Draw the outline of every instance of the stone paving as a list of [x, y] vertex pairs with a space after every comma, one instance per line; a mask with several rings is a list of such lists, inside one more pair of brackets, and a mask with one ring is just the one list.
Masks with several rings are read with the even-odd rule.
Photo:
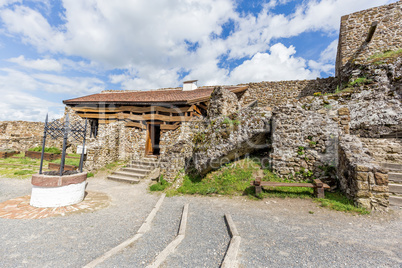
[[110, 197], [104, 193], [98, 192], [87, 192], [85, 197], [83, 201], [77, 204], [68, 206], [52, 208], [40, 208], [34, 207], [30, 205], [30, 195], [28, 195], [8, 200], [4, 202], [0, 203], [0, 217], [10, 219], [39, 219], [43, 218], [60, 216], [64, 216], [68, 215], [72, 213], [83, 213], [90, 212], [107, 207], [110, 203]]

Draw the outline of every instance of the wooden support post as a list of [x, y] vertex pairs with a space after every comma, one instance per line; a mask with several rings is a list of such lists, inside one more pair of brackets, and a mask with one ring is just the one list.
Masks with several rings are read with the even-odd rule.
[[314, 194], [316, 198], [325, 198], [324, 185], [321, 180], [317, 179], [316, 179], [312, 181], [314, 182], [313, 183], [315, 187], [314, 188]]
[[254, 182], [255, 190], [255, 194], [257, 195], [262, 192], [261, 179], [261, 177], [256, 177], [255, 181]]
[[377, 20], [376, 22], [373, 22], [370, 28], [366, 39], [365, 42], [368, 43], [370, 42], [375, 32], [376, 28], [378, 24]]

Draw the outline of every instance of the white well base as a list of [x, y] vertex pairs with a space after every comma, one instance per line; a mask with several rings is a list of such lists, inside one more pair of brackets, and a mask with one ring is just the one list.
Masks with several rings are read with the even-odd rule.
[[36, 207], [59, 207], [71, 205], [76, 204], [80, 202], [84, 199], [86, 185], [86, 181], [76, 184], [72, 184], [64, 186], [58, 187], [43, 187], [32, 185], [32, 191], [31, 196], [30, 205]]

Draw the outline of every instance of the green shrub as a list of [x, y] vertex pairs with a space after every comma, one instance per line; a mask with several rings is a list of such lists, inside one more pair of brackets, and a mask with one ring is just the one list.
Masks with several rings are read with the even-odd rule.
[[[61, 154], [61, 150], [55, 147], [45, 147], [45, 150], [44, 150], [46, 153]], [[33, 148], [28, 149], [28, 151], [30, 151], [41, 152], [42, 150], [42, 146], [38, 146]]]

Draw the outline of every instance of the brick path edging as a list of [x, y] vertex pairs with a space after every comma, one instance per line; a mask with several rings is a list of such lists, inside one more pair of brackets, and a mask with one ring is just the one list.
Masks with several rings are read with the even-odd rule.
[[110, 203], [110, 198], [107, 194], [99, 192], [91, 192], [87, 191], [85, 197], [83, 201], [77, 204], [63, 207], [49, 208], [39, 208], [30, 206], [30, 195], [28, 195], [8, 200], [4, 202], [0, 203], [0, 218], [13, 219], [38, 219], [50, 217], [65, 216], [74, 213], [82, 213], [93, 212], [93, 211], [108, 207]]

